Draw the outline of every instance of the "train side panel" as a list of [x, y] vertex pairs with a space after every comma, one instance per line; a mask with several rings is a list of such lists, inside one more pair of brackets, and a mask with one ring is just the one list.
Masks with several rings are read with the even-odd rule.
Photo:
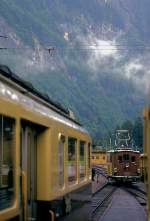
[[147, 193], [147, 205], [148, 203], [147, 207], [148, 221], [150, 221], [150, 168], [149, 170], [150, 164], [150, 108], [148, 107], [144, 109], [143, 118], [144, 116], [144, 154], [143, 156], [144, 160], [143, 164], [144, 170], [144, 181], [146, 185]]
[[[64, 208], [64, 214], [71, 211], [71, 202], [74, 196], [73, 193], [84, 187], [86, 188], [91, 182], [91, 138], [83, 127], [56, 112], [55, 112], [28, 96], [28, 93], [21, 89], [18, 93], [16, 88], [11, 88], [10, 83], [6, 85], [0, 82], [0, 132], [0, 140], [1, 144], [0, 149], [0, 220], [32, 220], [50, 220], [54, 213], [60, 216]], [[67, 200], [70, 200], [70, 207], [67, 208]], [[59, 204], [60, 210], [56, 211]], [[81, 195], [77, 197], [80, 199]]]

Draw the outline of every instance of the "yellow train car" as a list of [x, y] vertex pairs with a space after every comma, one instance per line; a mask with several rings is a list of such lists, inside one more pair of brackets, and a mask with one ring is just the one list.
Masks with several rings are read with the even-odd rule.
[[148, 107], [144, 109], [144, 114], [143, 112], [144, 120], [144, 148], [143, 161], [144, 175], [143, 173], [144, 177], [144, 181], [146, 185], [147, 193], [147, 197], [148, 195], [147, 199], [148, 199], [147, 201], [148, 205], [147, 207], [148, 221], [150, 221], [150, 171], [149, 167], [150, 163], [150, 107]]
[[6, 66], [0, 66], [0, 221], [11, 220], [18, 220], [22, 221], [33, 220], [53, 220], [54, 216], [70, 212], [71, 208], [71, 194], [76, 191], [91, 184], [91, 165], [90, 161], [91, 143], [91, 139], [88, 133], [83, 126], [70, 117], [69, 112], [60, 105], [51, 101], [48, 97], [43, 95], [27, 83], [23, 81], [9, 70]]
[[145, 159], [145, 155], [143, 153], [141, 154], [140, 155], [140, 167], [141, 179], [142, 183], [144, 181], [145, 169], [145, 164], [144, 163]]
[[91, 162], [93, 166], [96, 165], [100, 165], [100, 166], [108, 164], [107, 163], [107, 152], [104, 150], [93, 150], [92, 153], [92, 157]]
[[107, 171], [108, 177], [111, 177], [113, 175], [113, 171], [112, 164], [111, 155], [109, 151], [107, 151]]

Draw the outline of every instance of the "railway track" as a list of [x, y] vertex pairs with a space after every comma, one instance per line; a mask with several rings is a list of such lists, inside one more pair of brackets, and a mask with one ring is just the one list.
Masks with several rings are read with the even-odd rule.
[[127, 188], [122, 187], [118, 187], [116, 191], [114, 193], [108, 208], [105, 211], [102, 216], [98, 219], [95, 221], [122, 221], [131, 220], [142, 221], [146, 221], [147, 219], [145, 210], [140, 204], [137, 200], [135, 196], [134, 196], [129, 192], [128, 192]]
[[133, 195], [142, 206], [143, 206], [147, 205], [147, 201], [146, 192], [139, 188], [135, 187], [127, 187], [123, 188], [123, 189]]
[[93, 166], [93, 168], [91, 168], [95, 171], [95, 175], [94, 178], [92, 182], [92, 192], [93, 196], [98, 192], [104, 188], [105, 188], [106, 185], [108, 185], [108, 181], [106, 172], [104, 168], [97, 166]]
[[111, 200], [111, 198], [117, 188], [113, 186], [106, 184], [108, 185], [106, 185], [94, 194], [93, 193], [92, 203], [92, 207], [91, 220], [94, 221], [98, 221], [99, 219], [102, 215], [108, 206]]
[[146, 192], [142, 189], [137, 186], [127, 187], [115, 187], [108, 184], [102, 187], [104, 188], [100, 188], [97, 192], [93, 194], [92, 203], [92, 207], [91, 220], [94, 221], [99, 221], [105, 212], [109, 205], [112, 199], [112, 196], [115, 195], [116, 190], [117, 190], [121, 189], [134, 197], [141, 206], [145, 209], [146, 204], [147, 206], [147, 201]]

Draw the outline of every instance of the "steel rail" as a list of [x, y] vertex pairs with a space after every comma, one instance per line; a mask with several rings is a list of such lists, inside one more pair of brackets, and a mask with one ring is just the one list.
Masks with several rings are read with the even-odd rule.
[[[147, 203], [147, 201], [145, 191], [142, 191], [145, 193], [140, 192], [143, 190], [141, 190], [130, 188], [125, 188], [125, 187], [122, 189], [134, 196], [138, 202], [142, 205], [146, 205]], [[141, 199], [145, 201], [143, 201], [139, 200]], [[142, 193], [142, 195], [140, 194], [138, 193]]]
[[103, 206], [104, 203], [112, 196], [116, 189], [116, 187], [112, 187], [112, 188], [109, 193], [104, 196], [103, 199], [100, 200], [96, 202], [97, 205], [93, 207], [95, 207], [92, 211], [92, 218], [95, 216], [98, 209]]

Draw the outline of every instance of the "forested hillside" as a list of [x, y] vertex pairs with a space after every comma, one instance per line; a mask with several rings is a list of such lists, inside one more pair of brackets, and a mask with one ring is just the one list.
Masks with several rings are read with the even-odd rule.
[[48, 94], [53, 99], [70, 108], [74, 111], [76, 116], [89, 130], [95, 139], [98, 139], [117, 125], [128, 119], [133, 120], [140, 115], [145, 102], [150, 74], [149, 57], [149, 48], [148, 48], [150, 32], [149, 24], [150, 20], [149, 15], [150, 4], [148, 0], [125, 0], [117, 0], [113, 1], [109, 0], [78, 0], [74, 1], [70, 0], [12, 0], [0, 0], [0, 35], [8, 36], [5, 38], [0, 38], [0, 47], [9, 48], [5, 50], [0, 50], [0, 63], [6, 64], [15, 72], [27, 80], [31, 81], [36, 87]]

